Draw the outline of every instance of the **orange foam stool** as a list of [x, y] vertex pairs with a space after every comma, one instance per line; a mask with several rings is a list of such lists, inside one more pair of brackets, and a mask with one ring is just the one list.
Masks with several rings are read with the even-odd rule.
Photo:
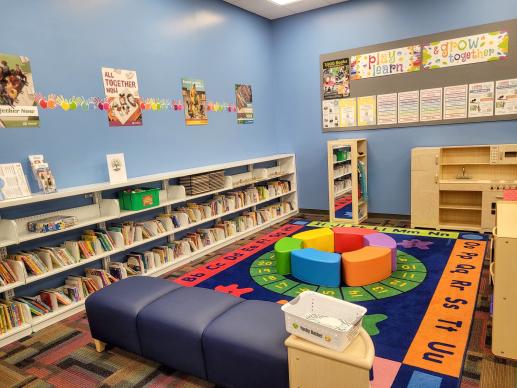
[[342, 267], [344, 276], [344, 280], [347, 286], [362, 286], [381, 281], [387, 278], [391, 275], [391, 250], [384, 247], [366, 246], [358, 250], [350, 252], [346, 252], [342, 254]]
[[365, 245], [363, 240], [363, 236], [371, 234], [375, 234], [380, 232], [370, 229], [363, 228], [343, 227], [336, 227], [331, 230], [334, 232], [334, 252], [339, 253], [349, 252], [361, 249]]
[[298, 239], [303, 241], [303, 248], [311, 248], [322, 251], [334, 253], [334, 234], [330, 228], [318, 228], [298, 233], [293, 235], [292, 238]]

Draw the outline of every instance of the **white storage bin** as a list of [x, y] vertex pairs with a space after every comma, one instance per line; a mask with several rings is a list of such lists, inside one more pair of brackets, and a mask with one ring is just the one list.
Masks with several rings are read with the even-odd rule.
[[368, 310], [361, 306], [312, 291], [305, 291], [288, 303], [282, 306], [285, 316], [286, 330], [290, 333], [322, 346], [336, 351], [341, 352], [348, 346], [357, 335], [362, 324], [362, 319]]

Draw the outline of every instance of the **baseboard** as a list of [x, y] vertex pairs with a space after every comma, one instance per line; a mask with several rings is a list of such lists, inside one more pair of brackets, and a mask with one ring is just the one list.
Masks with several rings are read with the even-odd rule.
[[[397, 214], [379, 213], [369, 213], [367, 218], [376, 218], [395, 219], [408, 220], [410, 219], [410, 215]], [[328, 217], [328, 210], [318, 209], [300, 209], [300, 213], [310, 214], [321, 215], [327, 215]]]

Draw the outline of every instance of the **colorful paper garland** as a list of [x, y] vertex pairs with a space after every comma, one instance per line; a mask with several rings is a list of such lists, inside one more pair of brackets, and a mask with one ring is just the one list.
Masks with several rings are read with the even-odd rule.
[[[43, 109], [53, 110], [59, 107], [64, 111], [74, 111], [80, 109], [84, 111], [95, 110], [105, 111], [109, 110], [109, 103], [105, 97], [92, 97], [86, 98], [81, 96], [66, 98], [62, 95], [50, 94], [45, 96], [39, 93], [35, 95], [35, 100], [38, 106]], [[167, 110], [182, 111], [184, 108], [182, 99], [176, 99], [140, 98], [140, 106], [143, 111], [162, 111]], [[217, 102], [207, 102], [207, 111], [214, 112], [237, 112], [236, 104], [229, 104], [225, 102], [221, 103]]]

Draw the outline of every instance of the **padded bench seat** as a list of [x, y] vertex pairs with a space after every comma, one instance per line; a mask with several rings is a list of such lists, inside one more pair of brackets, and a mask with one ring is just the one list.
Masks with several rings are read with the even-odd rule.
[[285, 330], [284, 316], [279, 305], [271, 302], [245, 300], [229, 295], [202, 288], [187, 288], [162, 279], [140, 276], [122, 280], [91, 295], [86, 301], [86, 309], [92, 336], [95, 340], [114, 345], [159, 362], [165, 365], [227, 387], [257, 388], [262, 387], [289, 388], [287, 351], [283, 343], [289, 335]]

